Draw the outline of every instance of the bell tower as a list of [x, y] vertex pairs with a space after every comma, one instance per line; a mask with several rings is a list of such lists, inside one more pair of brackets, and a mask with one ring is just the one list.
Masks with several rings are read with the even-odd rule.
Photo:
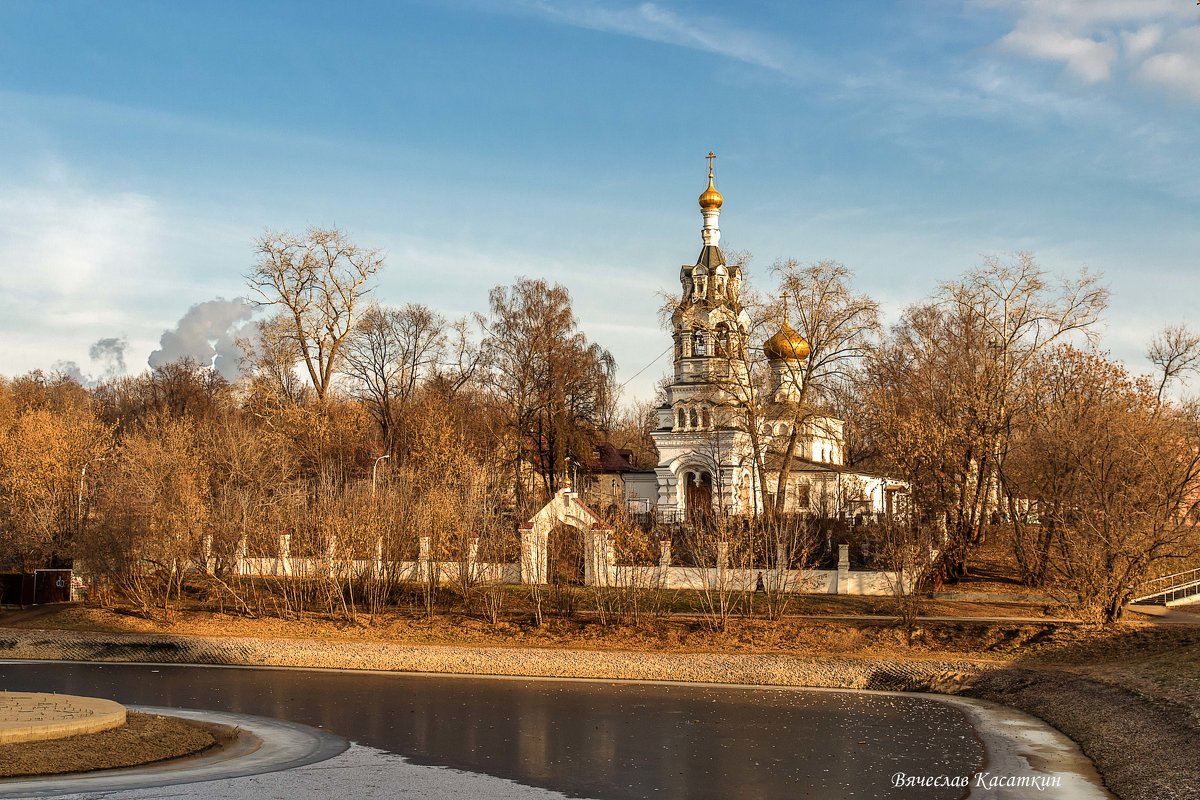
[[681, 299], [672, 317], [675, 348], [675, 384], [720, 384], [730, 377], [729, 371], [735, 355], [744, 344], [746, 326], [740, 300], [742, 277], [741, 265], [728, 265], [720, 248], [719, 217], [724, 199], [715, 186], [713, 163], [716, 154], [709, 152], [708, 185], [698, 198], [703, 222], [701, 231], [702, 249], [695, 263], [680, 268]]
[[702, 220], [700, 254], [694, 263], [680, 267], [681, 297], [671, 317], [674, 346], [674, 378], [666, 390], [666, 404], [659, 409], [658, 428], [652, 435], [659, 450], [659, 508], [694, 511], [700, 506], [725, 507], [731, 503], [731, 488], [735, 480], [736, 462], [730, 388], [734, 384], [747, 385], [746, 360], [743, 356], [750, 321], [741, 304], [742, 269], [740, 264], [728, 264], [720, 247], [719, 218], [724, 200], [716, 187], [713, 164], [716, 154], [708, 153], [708, 184], [698, 199]]

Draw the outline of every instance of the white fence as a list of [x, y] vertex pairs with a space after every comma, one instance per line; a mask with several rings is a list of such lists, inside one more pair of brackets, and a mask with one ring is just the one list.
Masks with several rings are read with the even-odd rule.
[[[907, 580], [897, 571], [850, 571], [847, 545], [840, 545], [837, 570], [807, 570], [729, 567], [726, 547], [718, 546], [714, 567], [672, 565], [670, 542], [661, 542], [658, 565], [617, 565], [607, 532], [593, 531], [585, 551], [584, 584], [623, 588], [641, 588], [748, 591], [760, 588], [799, 594], [891, 595], [908, 590]], [[521, 584], [544, 583], [547, 575], [545, 541], [529, 532], [522, 531], [521, 561], [499, 563], [477, 561], [478, 540], [472, 541], [463, 559], [454, 561], [431, 561], [431, 538], [420, 538], [420, 553], [417, 561], [389, 561], [382, 558], [382, 543], [377, 543], [375, 559], [339, 558], [336, 546], [331, 546], [323, 557], [291, 556], [289, 535], [281, 535], [276, 556], [249, 556], [242, 542], [233, 567], [236, 575], [288, 578], [324, 578], [339, 579], [388, 576], [401, 581], [425, 581], [435, 576], [438, 583], [500, 583]], [[206, 541], [204, 557], [206, 570], [211, 564], [211, 548]]]

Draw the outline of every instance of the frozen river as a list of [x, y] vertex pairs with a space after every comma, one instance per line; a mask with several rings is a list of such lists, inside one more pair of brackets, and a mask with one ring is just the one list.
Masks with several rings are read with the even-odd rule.
[[104, 697], [131, 704], [217, 710], [279, 718], [329, 730], [361, 745], [400, 755], [410, 762], [499, 777], [572, 796], [600, 798], [963, 797], [963, 788], [893, 788], [892, 775], [970, 775], [983, 767], [984, 748], [965, 714], [955, 707], [921, 697], [740, 688], [449, 677], [396, 674], [159, 665], [40, 663], [0, 663], [0, 688], [15, 691], [50, 691]]

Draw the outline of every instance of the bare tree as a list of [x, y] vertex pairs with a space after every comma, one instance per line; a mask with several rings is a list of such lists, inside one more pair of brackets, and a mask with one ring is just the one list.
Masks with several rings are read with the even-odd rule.
[[292, 321], [288, 314], [280, 312], [255, 322], [253, 326], [254, 336], [240, 338], [237, 343], [243, 353], [242, 366], [251, 376], [251, 389], [276, 403], [297, 404], [303, 400], [306, 388], [296, 370], [301, 358], [291, 339]]
[[1200, 370], [1200, 335], [1193, 331], [1183, 324], [1174, 324], [1167, 326], [1152, 339], [1147, 351], [1147, 358], [1159, 369], [1159, 376], [1156, 395], [1158, 402], [1162, 402], [1167, 388], [1175, 381], [1185, 381], [1186, 377]]
[[254, 269], [247, 277], [249, 286], [259, 299], [256, 304], [278, 307], [287, 321], [287, 325], [262, 331], [263, 336], [276, 336], [296, 354], [304, 365], [319, 402], [324, 404], [344, 344], [352, 331], [362, 299], [370, 290], [368, 282], [384, 265], [379, 251], [362, 249], [350, 241], [337, 229], [310, 228], [303, 237], [285, 233], [268, 233], [258, 240], [256, 249], [259, 257]]
[[1028, 254], [1019, 254], [1011, 263], [992, 258], [957, 282], [944, 284], [934, 302], [909, 308], [886, 342], [869, 358], [865, 401], [876, 424], [877, 443], [914, 487], [917, 511], [929, 518], [941, 516], [947, 523], [947, 541], [942, 549], [941, 578], [955, 579], [965, 573], [969, 547], [980, 540], [989, 515], [1000, 511], [1002, 498], [1014, 497], [1006, 488], [1004, 465], [1015, 419], [1025, 413], [1023, 385], [1031, 364], [1050, 347], [1074, 337], [1087, 341], [1095, 336], [1094, 326], [1109, 297], [1095, 277], [1086, 273], [1056, 283]]
[[819, 409], [829, 405], [839, 385], [847, 380], [855, 364], [862, 359], [879, 332], [879, 304], [865, 294], [856, 294], [851, 287], [852, 273], [841, 264], [829, 261], [803, 267], [791, 260], [776, 265], [782, 291], [784, 320], [794, 311], [798, 332], [808, 344], [809, 354], [806, 360], [787, 363], [799, 388], [799, 393], [779, 403], [790, 423], [777, 478], [776, 497], [785, 501], [788, 482], [798, 446], [809, 422], [820, 416]]
[[879, 528], [877, 545], [879, 549], [878, 560], [886, 569], [885, 574], [889, 583], [896, 612], [908, 646], [912, 645], [918, 633], [918, 625], [922, 603], [922, 594], [926, 591], [935, 563], [931, 557], [935, 552], [931, 530], [926, 526], [919, 525], [913, 518], [900, 519], [891, 518], [884, 521]]
[[355, 384], [360, 398], [366, 403], [380, 428], [386, 453], [394, 453], [404, 409], [414, 394], [420, 382], [429, 376], [439, 362], [445, 342], [445, 319], [425, 306], [411, 303], [396, 309], [371, 304], [365, 309], [345, 347], [346, 372]]
[[577, 328], [567, 289], [538, 280], [521, 279], [513, 287], [495, 287], [490, 294], [491, 310], [484, 347], [490, 358], [486, 381], [505, 416], [509, 427], [514, 495], [519, 511], [529, 505], [529, 488], [525, 473], [531, 466], [546, 495], [555, 492], [567, 456], [579, 462], [590, 456], [598, 426], [614, 399], [613, 382], [616, 364], [610, 353], [591, 342]]

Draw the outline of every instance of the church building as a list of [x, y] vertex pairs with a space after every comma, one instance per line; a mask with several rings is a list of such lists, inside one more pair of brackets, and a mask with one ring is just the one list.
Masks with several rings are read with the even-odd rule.
[[[784, 499], [784, 511], [858, 520], [899, 511], [908, 488], [900, 482], [845, 466], [844, 421], [830, 417], [797, 413], [809, 343], [784, 320], [774, 334], [762, 342], [750, 341], [750, 320], [741, 302], [742, 266], [728, 263], [721, 249], [719, 221], [724, 199], [715, 186], [710, 152], [708, 185], [699, 197], [702, 246], [697, 260], [680, 268], [681, 297], [672, 317], [675, 368], [657, 416], [657, 429], [651, 434], [660, 456], [655, 470], [624, 473], [626, 507], [633, 512], [653, 511], [661, 521], [701, 513], [756, 514], [764, 508], [762, 471], [769, 494], [776, 491], [782, 458], [795, 420], [800, 425]], [[754, 368], [748, 354], [759, 347], [767, 369]]]

